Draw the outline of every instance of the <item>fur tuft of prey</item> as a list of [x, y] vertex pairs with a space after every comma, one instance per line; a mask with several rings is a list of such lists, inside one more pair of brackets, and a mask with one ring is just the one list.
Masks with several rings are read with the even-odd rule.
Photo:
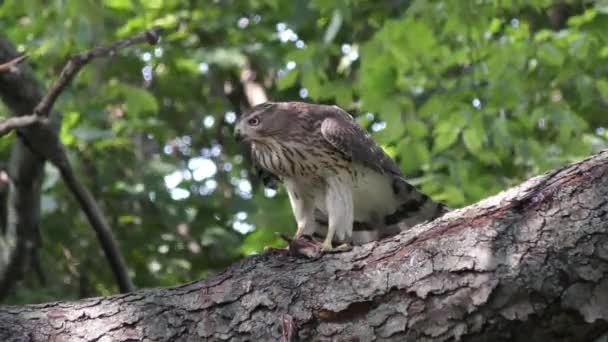
[[285, 185], [297, 225], [296, 238], [303, 235], [324, 237], [322, 251], [334, 251], [332, 243], [360, 244], [390, 236], [419, 223], [437, 218], [447, 212], [447, 208], [442, 204], [435, 202], [406, 181], [397, 165], [378, 145], [365, 130], [358, 125], [351, 115], [338, 107], [297, 102], [268, 102], [254, 107], [239, 118], [236, 125], [236, 135], [251, 144], [252, 158], [260, 168]]

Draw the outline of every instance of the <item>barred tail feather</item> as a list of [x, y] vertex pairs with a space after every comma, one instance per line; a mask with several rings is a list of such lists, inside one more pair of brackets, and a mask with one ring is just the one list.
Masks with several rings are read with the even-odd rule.
[[400, 204], [394, 213], [385, 217], [385, 224], [390, 225], [399, 224], [400, 230], [404, 230], [422, 222], [429, 221], [441, 216], [449, 211], [448, 207], [441, 203], [433, 201], [430, 197], [419, 191], [404, 179], [400, 177], [393, 178], [393, 190]]

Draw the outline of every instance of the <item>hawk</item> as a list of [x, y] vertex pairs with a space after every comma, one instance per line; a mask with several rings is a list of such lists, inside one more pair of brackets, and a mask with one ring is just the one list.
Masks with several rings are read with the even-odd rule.
[[[424, 221], [433, 219], [448, 211], [445, 206], [435, 202], [406, 182], [398, 166], [357, 123], [350, 114], [336, 106], [322, 105], [299, 102], [266, 102], [252, 108], [241, 116], [236, 124], [235, 133], [237, 137], [250, 143], [253, 160], [262, 168], [283, 182], [286, 189], [297, 226], [296, 238], [316, 235], [325, 236], [320, 250], [324, 252], [350, 250], [350, 243], [358, 244], [390, 235]], [[333, 247], [333, 241], [343, 243], [337, 247]]]

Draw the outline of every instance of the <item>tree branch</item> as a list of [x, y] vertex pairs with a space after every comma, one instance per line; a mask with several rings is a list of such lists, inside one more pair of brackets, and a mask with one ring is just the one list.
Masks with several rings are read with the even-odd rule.
[[75, 175], [71, 166], [68, 162], [63, 165], [58, 166], [63, 180], [74, 196], [85, 214], [90, 224], [95, 231], [99, 241], [113, 272], [119, 286], [121, 293], [134, 291], [135, 287], [130, 278], [127, 265], [123, 258], [117, 243], [113, 236], [111, 228], [97, 203], [94, 198], [84, 185], [80, 183]]
[[[24, 116], [11, 118], [0, 122], [0, 136], [14, 129], [20, 129], [19, 134], [26, 146], [40, 158], [48, 160], [59, 169], [63, 180], [74, 195], [96, 233], [101, 245], [114, 273], [121, 292], [129, 292], [135, 289], [128, 275], [128, 270], [110, 228], [99, 207], [88, 191], [78, 180], [68, 159], [63, 145], [57, 135], [59, 116], [55, 121], [47, 119], [57, 98], [79, 71], [94, 58], [109, 56], [113, 55], [123, 48], [143, 42], [154, 44], [158, 42], [161, 28], [155, 28], [116, 42], [106, 47], [97, 47], [89, 51], [77, 55], [71, 58], [63, 69], [58, 79], [45, 96], [41, 99], [33, 110], [33, 114]], [[0, 247], [8, 252], [0, 260], [0, 290], [0, 297], [8, 291], [8, 284], [12, 283], [15, 279], [9, 279], [8, 274], [18, 274], [19, 265], [23, 265], [22, 261], [16, 262], [24, 256], [20, 251], [24, 248], [17, 235], [18, 229], [8, 229], [7, 239], [0, 239]], [[22, 61], [24, 57], [20, 56], [3, 65], [14, 65]], [[39, 189], [32, 196], [38, 196], [34, 205], [39, 206]], [[42, 172], [42, 162], [37, 167], [38, 172]], [[37, 221], [38, 215], [33, 216]], [[38, 228], [37, 222], [33, 227]]]
[[60, 94], [80, 70], [84, 66], [95, 58], [111, 56], [115, 54], [121, 49], [144, 42], [154, 45], [159, 41], [162, 28], [156, 27], [128, 38], [115, 42], [108, 46], [102, 47], [97, 47], [91, 50], [76, 55], [71, 58], [61, 72], [58, 79], [34, 110], [34, 114], [46, 116]]
[[0, 137], [1, 137], [9, 133], [13, 130], [26, 127], [31, 125], [35, 123], [39, 123], [46, 124], [45, 120], [37, 115], [31, 114], [33, 115], [17, 116], [13, 117], [0, 121]]
[[16, 66], [22, 62], [26, 59], [27, 59], [27, 55], [23, 54], [17, 57], [16, 57], [8, 62], [1, 64], [0, 65], [0, 73], [7, 72], [11, 72], [15, 70], [16, 70]]
[[350, 252], [328, 255], [316, 260], [296, 259], [283, 254], [259, 255], [246, 258], [213, 278], [167, 289], [143, 290], [124, 295], [21, 307], [0, 306], [0, 340], [7, 342], [61, 340], [79, 341], [124, 340], [188, 341], [193, 340], [269, 341], [288, 340], [313, 341], [592, 341], [608, 332], [608, 150], [547, 175], [533, 178], [523, 184], [468, 207], [453, 211], [432, 222], [419, 225], [394, 237], [356, 247]]
[[[6, 218], [3, 233], [0, 237], [0, 298], [4, 297], [20, 277], [26, 266], [30, 264], [27, 258], [31, 255], [33, 249], [37, 248], [40, 211], [40, 186], [42, 181], [44, 161], [27, 147], [22, 139], [17, 139], [12, 146], [7, 172], [10, 178], [7, 200], [1, 204], [6, 205]], [[41, 87], [35, 78], [29, 65], [25, 64], [19, 67], [19, 72], [6, 72], [0, 73], [0, 96], [7, 107], [15, 116], [32, 113], [35, 106], [42, 98]], [[0, 35], [0, 60], [13, 60], [19, 56], [14, 45]], [[58, 121], [61, 116], [53, 112], [50, 119]], [[55, 125], [52, 129], [56, 129], [59, 125]], [[32, 132], [35, 137], [37, 132]]]

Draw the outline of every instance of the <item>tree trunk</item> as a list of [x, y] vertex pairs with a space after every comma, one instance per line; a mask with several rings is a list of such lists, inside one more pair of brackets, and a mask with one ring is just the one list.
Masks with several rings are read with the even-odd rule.
[[213, 278], [173, 288], [144, 290], [124, 295], [21, 307], [0, 306], [0, 341], [199, 341], [203, 340], [314, 341], [434, 341], [455, 340], [478, 341], [591, 341], [608, 333], [608, 150], [588, 159], [542, 176], [469, 207], [454, 211], [433, 222], [417, 226], [395, 237], [354, 248], [352, 252], [324, 256], [317, 260], [297, 259], [283, 254], [259, 255], [246, 258]]

